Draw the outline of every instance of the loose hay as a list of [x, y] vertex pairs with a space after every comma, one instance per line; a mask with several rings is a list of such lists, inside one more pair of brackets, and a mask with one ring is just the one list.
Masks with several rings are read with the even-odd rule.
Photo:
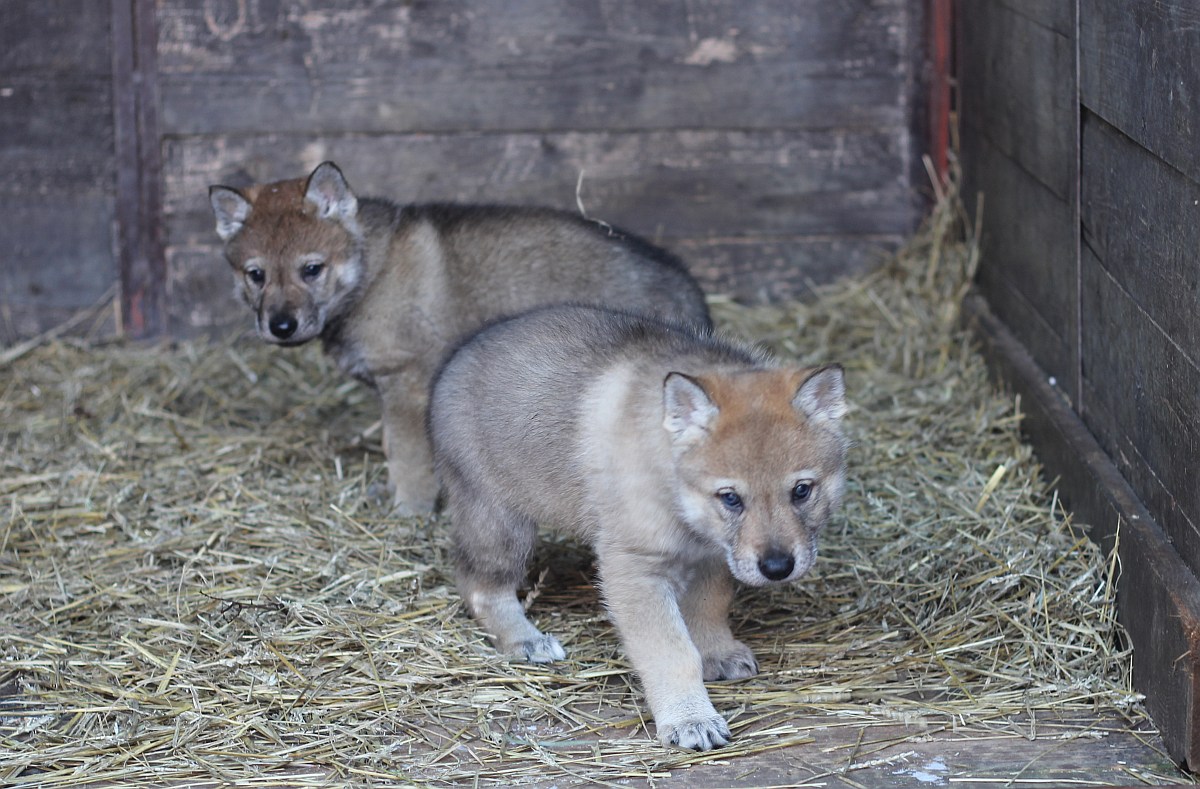
[[[338, 376], [315, 346], [289, 353], [248, 341], [147, 348], [55, 341], [0, 369], [3, 451], [0, 484], [0, 781], [12, 786], [207, 780], [265, 786], [387, 782], [509, 784], [537, 781], [601, 784], [659, 776], [684, 765], [810, 742], [802, 717], [825, 714], [827, 725], [877, 726], [910, 723], [913, 738], [945, 729], [1036, 733], [1039, 717], [1103, 716], [1145, 729], [1146, 717], [1129, 685], [1129, 653], [1114, 618], [1112, 565], [1072, 529], [1018, 434], [1019, 403], [992, 390], [959, 322], [958, 306], [974, 265], [974, 245], [956, 241], [959, 217], [945, 200], [915, 242], [880, 272], [823, 289], [815, 303], [752, 309], [715, 301], [720, 323], [804, 363], [839, 360], [847, 367], [852, 449], [845, 513], [826, 531], [816, 571], [794, 587], [741, 592], [733, 628], [757, 652], [763, 671], [755, 680], [710, 685], [715, 706], [730, 716], [735, 744], [710, 755], [669, 752], [654, 743], [635, 684], [590, 584], [590, 557], [578, 544], [546, 538], [536, 555], [527, 602], [537, 618], [568, 647], [569, 660], [553, 667], [515, 665], [497, 656], [462, 609], [451, 581], [444, 521], [389, 518], [368, 493], [384, 477], [371, 394]], [[870, 763], [871, 747], [862, 746], [848, 767]], [[1087, 735], [1085, 727], [1054, 729], [1055, 736]]]

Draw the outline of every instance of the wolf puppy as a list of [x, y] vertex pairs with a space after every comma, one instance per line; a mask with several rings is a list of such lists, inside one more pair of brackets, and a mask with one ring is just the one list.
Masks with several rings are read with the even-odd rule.
[[382, 199], [358, 199], [335, 164], [326, 161], [308, 177], [239, 189], [214, 185], [209, 191], [218, 231], [242, 295], [255, 314], [258, 336], [278, 345], [298, 345], [319, 337], [344, 372], [376, 388], [381, 400], [384, 448], [396, 507], [402, 514], [431, 511], [437, 492], [424, 424], [429, 384], [443, 354], [461, 336], [498, 317], [553, 303], [574, 302], [603, 305], [711, 327], [702, 291], [676, 258], [640, 239], [568, 213], [536, 208], [447, 205], [398, 205]]
[[845, 410], [843, 372], [837, 365], [811, 369], [778, 368], [758, 353], [714, 338], [710, 333], [610, 311], [568, 306], [538, 310], [488, 327], [460, 346], [435, 379], [429, 417], [436, 467], [447, 494], [460, 589], [467, 606], [503, 652], [537, 663], [566, 657], [558, 640], [539, 631], [527, 618], [516, 593], [535, 542], [536, 524], [555, 525], [583, 538], [595, 549], [601, 592], [634, 669], [639, 674], [662, 742], [703, 751], [729, 742], [729, 728], [710, 702], [702, 681], [754, 676], [758, 665], [749, 648], [732, 636], [727, 619], [734, 579], [753, 586], [793, 581], [814, 565], [818, 532], [841, 502], [847, 446], [840, 423]]

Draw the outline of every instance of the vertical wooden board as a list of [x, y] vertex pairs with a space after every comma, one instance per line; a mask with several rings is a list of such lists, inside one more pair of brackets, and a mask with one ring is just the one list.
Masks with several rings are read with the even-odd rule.
[[[1076, 13], [1078, 0], [1053, 0], [1049, 3], [1044, 0], [992, 0], [997, 4], [1067, 37], [1074, 37], [1076, 30]], [[977, 5], [977, 0], [967, 0], [962, 9], [962, 13], [968, 13]]]
[[[961, 117], [970, 134], [983, 136], [1066, 203], [1075, 201], [1077, 162], [1077, 84], [1074, 37], [1057, 31], [995, 0], [976, 0], [962, 8], [963, 45], [960, 55]], [[1066, 3], [1046, 4], [1058, 8]]]
[[1195, 571], [1200, 571], [1200, 496], [1195, 459], [1200, 458], [1200, 369], [1171, 341], [1108, 272], [1090, 247], [1085, 247], [1082, 263], [1082, 356], [1086, 389], [1081, 416], [1174, 542], [1185, 562]]
[[1196, 265], [1200, 247], [1200, 185], [1156, 157], [1096, 116], [1087, 114], [1083, 126], [1081, 213], [1084, 238], [1097, 252], [1100, 264], [1164, 333], [1179, 346], [1192, 363], [1200, 363], [1200, 265]]
[[1200, 6], [1193, 0], [1162, 0], [1127, 3], [1113, 0], [1080, 0], [1080, 30], [1081, 94], [1083, 104], [1155, 154], [1196, 181], [1200, 181], [1200, 158], [1196, 154], [1196, 138], [1200, 130]]
[[362, 4], [352, 0], [248, 3], [243, 0], [168, 0], [160, 4], [163, 124], [167, 133], [249, 133], [283, 131], [281, 125], [318, 133], [470, 130], [475, 129], [540, 130], [691, 127], [764, 128], [784, 126], [901, 125], [907, 122], [904, 91], [908, 82], [911, 0], [856, 0], [832, 4], [819, 0], [791, 0], [640, 3], [636, 0], [609, 0], [566, 4], [552, 0], [519, 3], [448, 1], [435, 3]]
[[978, 210], [977, 194], [983, 194], [981, 250], [979, 284], [1001, 319], [1005, 321], [1043, 367], [1073, 399], [1077, 398], [1076, 330], [1077, 292], [1074, 265], [1077, 253], [1078, 233], [1074, 207], [1063, 201], [973, 129], [964, 129], [962, 140], [964, 191], [972, 211]]
[[116, 270], [112, 255], [113, 181], [113, 124], [111, 102], [111, 56], [107, 4], [70, 0], [57, 4], [10, 2], [4, 5], [0, 33], [0, 187], [0, 308], [3, 342], [49, 328], [75, 310], [94, 305], [116, 282]]

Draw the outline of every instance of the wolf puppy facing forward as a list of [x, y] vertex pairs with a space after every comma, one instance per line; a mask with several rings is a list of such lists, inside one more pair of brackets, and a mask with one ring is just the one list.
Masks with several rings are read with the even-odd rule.
[[280, 345], [299, 345], [319, 336], [342, 370], [378, 390], [382, 407], [383, 442], [396, 509], [405, 514], [431, 511], [437, 495], [425, 425], [428, 385], [443, 355], [459, 338], [491, 320], [547, 304], [573, 302], [602, 305], [711, 328], [702, 291], [676, 257], [638, 238], [569, 213], [539, 208], [440, 204], [403, 206], [381, 199], [357, 198], [336, 165], [326, 161], [305, 178], [253, 186], [242, 190], [221, 186], [210, 187], [210, 201], [240, 293], [254, 312], [259, 337]]
[[749, 647], [733, 638], [727, 619], [735, 580], [754, 586], [792, 581], [806, 573], [815, 562], [817, 535], [842, 499], [847, 445], [840, 423], [845, 410], [843, 372], [838, 366], [803, 369], [780, 368], [763, 355], [690, 328], [605, 310], [566, 306], [539, 310], [486, 327], [451, 355], [435, 380], [428, 418], [436, 465], [447, 494], [460, 590], [468, 607], [502, 652], [536, 663], [566, 657], [558, 640], [539, 631], [528, 619], [516, 593], [535, 542], [537, 523], [562, 528], [585, 539], [595, 550], [601, 592], [635, 671], [640, 676], [662, 743], [703, 750], [728, 743], [729, 727], [710, 702], [702, 681], [754, 676], [758, 665]]

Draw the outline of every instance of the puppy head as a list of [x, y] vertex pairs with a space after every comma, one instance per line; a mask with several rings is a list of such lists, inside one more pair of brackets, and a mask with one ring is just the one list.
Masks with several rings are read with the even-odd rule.
[[258, 336], [267, 341], [284, 345], [299, 345], [320, 335], [327, 321], [351, 300], [363, 277], [363, 234], [357, 218], [358, 202], [339, 169], [330, 161], [318, 166], [308, 178], [257, 185], [241, 190], [223, 186], [211, 186], [209, 192], [218, 235], [225, 243], [225, 254], [235, 274], [235, 289], [255, 313]]
[[836, 365], [812, 369], [763, 370], [694, 376], [671, 372], [664, 381], [664, 424], [671, 441], [680, 486], [676, 504], [690, 528], [724, 550], [730, 570], [739, 581], [754, 586], [795, 580], [805, 574], [816, 560], [818, 533], [840, 505], [844, 486], [847, 445], [840, 423], [845, 410], [843, 370]]

